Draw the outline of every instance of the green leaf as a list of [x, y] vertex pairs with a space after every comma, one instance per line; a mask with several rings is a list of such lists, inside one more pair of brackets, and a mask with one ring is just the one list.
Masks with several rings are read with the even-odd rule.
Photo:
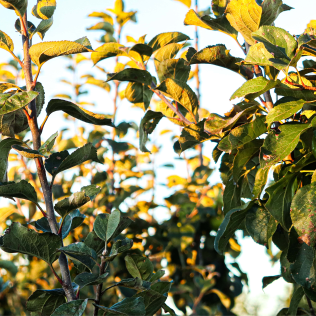
[[168, 78], [169, 78], [180, 81], [185, 82], [188, 80], [190, 71], [190, 64], [183, 59], [181, 58], [179, 59], [167, 59], [159, 63], [158, 67], [157, 72], [159, 79], [161, 82]]
[[107, 258], [105, 259], [108, 261], [113, 261], [117, 255], [126, 251], [132, 248], [133, 244], [133, 240], [131, 240], [127, 238], [123, 239], [125, 240], [119, 240], [114, 243], [111, 249], [111, 251]]
[[9, 153], [11, 149], [12, 145], [22, 144], [23, 142], [17, 139], [13, 138], [5, 138], [7, 139], [3, 139], [0, 143], [0, 182], [5, 182], [6, 178], [5, 180], [8, 164], [8, 159]]
[[150, 290], [143, 291], [134, 295], [133, 297], [136, 297], [143, 298], [146, 310], [145, 315], [153, 315], [157, 313], [157, 312], [163, 305], [167, 299], [167, 296], [165, 296], [155, 291], [156, 290], [148, 289]]
[[295, 53], [297, 47], [297, 43], [294, 37], [290, 34], [284, 30], [280, 28], [272, 26], [261, 26], [260, 29], [252, 34], [253, 39], [263, 43], [268, 52], [274, 56], [270, 60], [275, 68], [280, 69], [280, 70], [286, 68], [290, 63]]
[[200, 143], [204, 142], [210, 139], [212, 139], [212, 136], [205, 132], [204, 133], [204, 128], [205, 120], [201, 121], [197, 124], [191, 124], [183, 129], [180, 136], [178, 140], [174, 145], [174, 149], [176, 153], [180, 154], [186, 150], [186, 149], [191, 148], [195, 146]]
[[192, 116], [191, 120], [194, 121], [199, 107], [199, 103], [196, 95], [189, 85], [185, 83], [178, 80], [175, 80], [168, 78], [160, 84], [156, 89], [162, 92], [166, 96], [180, 103]]
[[293, 199], [291, 205], [291, 218], [294, 226], [301, 240], [305, 242], [308, 245], [313, 247], [316, 243], [316, 219], [314, 219], [315, 207], [314, 203], [315, 199], [316, 183], [315, 182], [304, 186], [298, 190]]
[[107, 81], [117, 80], [122, 81], [136, 82], [143, 83], [147, 85], [150, 85], [152, 81], [152, 77], [149, 72], [145, 71], [147, 70], [143, 70], [132, 68], [128, 68], [121, 71], [110, 76]]
[[49, 60], [56, 57], [87, 52], [93, 52], [91, 45], [87, 38], [83, 38], [76, 41], [67, 41], [45, 42], [39, 43], [31, 46], [29, 53], [32, 60], [38, 67], [42, 67], [43, 64]]
[[128, 255], [124, 258], [127, 270], [134, 278], [138, 278], [144, 280], [149, 280], [152, 275], [153, 271], [153, 265], [150, 260], [146, 257], [136, 254], [131, 254], [133, 255]]
[[280, 13], [284, 12], [285, 11], [291, 10], [292, 8], [288, 6], [283, 4], [282, 0], [275, 0], [277, 1], [271, 0], [264, 0], [262, 4], [262, 15], [261, 17], [260, 26], [265, 25], [270, 25], [276, 20]]
[[14, 44], [12, 40], [7, 34], [2, 31], [0, 31], [0, 48], [10, 52], [10, 51], [13, 52], [14, 48]]
[[53, 18], [50, 18], [46, 20], [42, 20], [36, 28], [30, 35], [30, 39], [37, 33], [41, 39], [42, 40], [44, 39], [46, 32], [50, 29], [53, 24]]
[[237, 58], [230, 55], [230, 50], [226, 49], [226, 45], [219, 44], [214, 46], [209, 46], [197, 52], [193, 55], [189, 61], [191, 65], [194, 64], [209, 64], [214, 65], [228, 69], [237, 73], [247, 78], [246, 71], [245, 67], [240, 66], [236, 64], [242, 60], [241, 58]]
[[299, 250], [298, 255], [295, 262], [290, 265], [290, 269], [292, 276], [296, 283], [304, 287], [304, 288], [311, 289], [311, 287], [315, 281], [315, 273], [314, 258], [315, 252], [313, 248], [309, 246], [305, 243], [301, 243], [303, 244]]
[[269, 199], [265, 206], [270, 213], [282, 226], [287, 231], [291, 226], [290, 209], [292, 200], [296, 189], [298, 184], [297, 182], [297, 178], [295, 174], [288, 174], [280, 179], [280, 180], [274, 183], [267, 188], [266, 191], [269, 195]]
[[292, 296], [290, 304], [287, 315], [297, 315], [297, 312], [299, 304], [303, 297], [305, 293], [303, 287], [302, 288], [301, 286], [296, 288]]
[[28, 2], [27, 0], [0, 0], [0, 4], [2, 4], [5, 8], [13, 10], [15, 10], [17, 15], [18, 15], [22, 18], [25, 13], [27, 8]]
[[275, 91], [276, 94], [279, 95], [288, 97], [292, 97], [296, 99], [301, 99], [307, 101], [315, 101], [316, 99], [316, 97], [313, 91], [303, 90], [297, 89], [293, 89], [289, 88], [285, 85], [281, 85], [280, 88], [276, 88]]
[[17, 274], [18, 270], [17, 266], [11, 261], [1, 260], [0, 261], [0, 269], [4, 269], [8, 271], [13, 276], [15, 276]]
[[19, 154], [26, 158], [27, 158], [31, 159], [45, 157], [37, 150], [35, 150], [20, 146], [21, 145], [12, 145], [12, 149], [16, 150]]
[[302, 108], [306, 101], [302, 100], [297, 100], [291, 97], [284, 97], [276, 102], [273, 108], [268, 114], [266, 118], [267, 125], [271, 125], [273, 122], [280, 121], [287, 118], [291, 116], [297, 112]]
[[45, 167], [47, 171], [55, 177], [59, 173], [66, 170], [79, 165], [89, 160], [100, 163], [100, 162], [97, 156], [97, 151], [95, 147], [93, 147], [91, 143], [89, 143], [78, 149], [71, 154], [66, 151], [59, 153], [55, 153], [50, 156], [45, 162]]
[[275, 80], [267, 80], [266, 78], [262, 77], [257, 77], [257, 78], [247, 81], [237, 90], [234, 93], [231, 97], [230, 100], [232, 100], [238, 97], [239, 98], [244, 97], [249, 100], [252, 100], [258, 97], [267, 91], [276, 87], [280, 82], [279, 80], [273, 81]]
[[255, 40], [251, 37], [252, 33], [258, 30], [260, 23], [262, 11], [262, 8], [257, 4], [255, 0], [231, 0], [227, 6], [225, 11], [227, 20], [228, 20], [233, 28], [237, 31], [241, 33], [245, 40], [249, 45], [255, 44]]
[[154, 282], [160, 279], [165, 273], [165, 271], [164, 270], [160, 270], [158, 271], [154, 274], [153, 274], [149, 280], [150, 282]]
[[73, 260], [76, 262], [79, 262], [86, 266], [91, 272], [97, 261], [97, 255], [95, 251], [87, 246], [85, 243], [81, 242], [77, 242], [67, 246], [59, 248], [59, 250], [66, 254], [68, 256]]
[[145, 145], [148, 139], [148, 135], [152, 133], [159, 122], [164, 115], [162, 113], [149, 110], [148, 110], [143, 118], [142, 118], [139, 129], [139, 134], [140, 150], [143, 152], [150, 152], [146, 147]]
[[229, 140], [232, 145], [232, 149], [242, 146], [245, 144], [250, 142], [266, 132], [267, 132], [267, 128], [265, 124], [265, 121], [266, 117], [264, 116], [257, 116], [252, 122], [241, 125], [235, 128], [230, 132], [229, 136]]
[[[126, 217], [120, 217], [120, 221], [114, 232], [108, 240], [107, 237], [107, 231], [109, 228], [109, 219], [110, 215], [108, 214], [99, 214], [96, 218], [93, 229], [98, 237], [103, 240], [109, 242], [119, 235], [123, 230], [130, 226], [133, 221], [130, 218]], [[113, 217], [112, 220], [113, 222]]]
[[111, 120], [108, 115], [97, 114], [89, 111], [72, 102], [60, 99], [53, 99], [49, 101], [46, 109], [47, 117], [54, 112], [58, 111], [62, 111], [66, 113], [75, 118], [87, 123], [97, 125], [104, 125], [113, 126]]
[[186, 15], [184, 22], [185, 25], [192, 25], [201, 27], [206, 29], [218, 31], [222, 32], [230, 36], [235, 40], [237, 41], [237, 36], [238, 32], [233, 28], [225, 16], [219, 17], [221, 18], [214, 19], [208, 16], [204, 16], [201, 18], [195, 11], [191, 9]]
[[55, 143], [55, 141], [58, 135], [58, 132], [55, 133], [49, 137], [39, 149], [39, 151], [42, 155], [46, 156], [50, 154], [53, 147]]
[[259, 139], [258, 140], [254, 140], [246, 144], [240, 148], [235, 156], [233, 163], [233, 178], [236, 183], [245, 171], [244, 167], [245, 167], [247, 163], [251, 160], [256, 153], [258, 153], [263, 143], [263, 140]]
[[229, 0], [213, 0], [212, 3], [212, 8], [213, 14], [217, 17], [219, 17], [223, 15], [227, 6], [227, 5], [229, 2]]
[[55, 310], [51, 316], [66, 316], [64, 315], [71, 316], [81, 316], [83, 315], [87, 305], [88, 301], [88, 299], [82, 300], [79, 299], [74, 301], [68, 302], [60, 306]]
[[148, 313], [147, 315], [145, 308], [144, 299], [141, 297], [129, 297], [131, 298], [126, 298], [119, 302], [113, 305], [109, 308], [102, 306], [98, 305], [94, 305], [97, 306], [104, 311], [107, 316], [121, 315], [124, 316], [142, 316], [149, 315]]
[[125, 96], [129, 102], [130, 101], [132, 103], [138, 103], [143, 102], [143, 84], [138, 82], [129, 82], [125, 90]]
[[76, 209], [93, 200], [98, 193], [100, 193], [101, 189], [102, 188], [99, 188], [95, 185], [90, 185], [88, 186], [82, 187], [80, 192], [77, 192], [66, 198], [58, 202], [54, 207], [55, 211], [63, 218]]
[[91, 58], [95, 66], [99, 61], [112, 57], [119, 56], [125, 56], [127, 55], [126, 52], [122, 49], [119, 48], [124, 48], [124, 46], [118, 43], [106, 43], [99, 47], [91, 54]]
[[[277, 280], [282, 276], [280, 275], [275, 275], [277, 276], [273, 276], [263, 277], [262, 282], [262, 289], [263, 289], [272, 283]], [[293, 315], [295, 315], [294, 313]]]
[[253, 190], [253, 197], [256, 198], [260, 198], [260, 197], [267, 182], [269, 172], [270, 168], [259, 168], [256, 174], [255, 179]]
[[33, 230], [23, 226], [19, 223], [13, 223], [5, 232], [3, 236], [0, 237], [0, 245], [3, 250], [7, 252], [14, 253], [16, 252], [25, 254], [36, 257], [43, 260], [51, 265], [59, 256], [56, 256], [56, 252], [61, 245], [61, 241], [60, 237], [54, 234], [50, 233], [45, 233], [41, 234], [36, 232]]
[[270, 214], [265, 208], [261, 207], [253, 207], [246, 215], [246, 228], [248, 232], [255, 242], [256, 242], [262, 245], [267, 246], [269, 237], [268, 232], [268, 225], [271, 218]]
[[52, 290], [36, 290], [28, 299], [26, 304], [26, 308], [28, 311], [36, 313], [36, 315], [43, 316], [50, 315], [56, 308], [65, 303], [66, 299], [63, 289], [56, 289]]
[[105, 245], [103, 240], [99, 238], [95, 232], [96, 231], [91, 231], [93, 232], [89, 232], [89, 233], [85, 239], [84, 242], [89, 248], [92, 248], [98, 255], [103, 250]]
[[257, 43], [257, 44], [250, 46], [246, 57], [245, 60], [240, 63], [243, 64], [247, 64], [263, 66], [273, 66], [277, 68], [278, 70], [282, 70], [284, 67], [283, 63], [282, 65], [274, 64], [271, 60], [275, 57], [264, 47], [266, 46], [262, 43]]
[[108, 219], [108, 221], [106, 233], [106, 240], [108, 241], [112, 237], [116, 230], [120, 222], [120, 220], [121, 214], [119, 210], [114, 210], [110, 215]]
[[178, 32], [165, 32], [167, 33], [162, 33], [155, 36], [148, 44], [148, 46], [152, 47], [153, 52], [171, 43], [177, 43], [189, 40], [190, 38], [186, 35], [182, 33]]
[[264, 143], [261, 149], [261, 154], [262, 156], [260, 160], [261, 166], [263, 168], [269, 167], [273, 165], [287, 157], [296, 147], [299, 141], [301, 134], [311, 125], [307, 124], [290, 124], [284, 124], [279, 127], [281, 134], [277, 134], [273, 131], [269, 132], [268, 136], [265, 138]]
[[99, 274], [94, 274], [86, 272], [83, 272], [75, 277], [74, 282], [79, 285], [80, 288], [83, 288], [84, 286], [91, 285], [96, 285], [101, 284], [105, 282], [107, 278], [109, 273], [105, 273], [100, 276]]
[[33, 100], [37, 97], [39, 93], [34, 91], [24, 92], [26, 91], [22, 92], [18, 92], [14, 94], [11, 97], [11, 94], [0, 94], [0, 115], [4, 115], [5, 114], [14, 112], [19, 110], [25, 107]]
[[217, 234], [215, 238], [215, 249], [219, 254], [223, 254], [226, 248], [226, 246], [229, 240], [235, 233], [235, 232], [240, 226], [244, 220], [248, 211], [252, 207], [253, 203], [252, 201], [238, 207], [237, 207], [229, 211], [226, 215], [218, 230]]
[[16, 183], [14, 182], [0, 183], [0, 196], [8, 198], [16, 198], [25, 199], [37, 204], [37, 196], [35, 190], [32, 185], [25, 180], [21, 180], [20, 182]]

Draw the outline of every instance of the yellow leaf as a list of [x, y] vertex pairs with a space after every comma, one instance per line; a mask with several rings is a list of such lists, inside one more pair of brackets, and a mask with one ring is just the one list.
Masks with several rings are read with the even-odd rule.
[[251, 33], [256, 31], [259, 29], [262, 12], [262, 7], [257, 4], [255, 0], [232, 0], [228, 5], [226, 9], [226, 16], [231, 25], [234, 29], [242, 34], [247, 43], [251, 45], [255, 44], [255, 40], [252, 38]]
[[1, 222], [5, 221], [7, 217], [8, 217], [14, 213], [17, 212], [16, 208], [12, 205], [11, 204], [7, 207], [0, 208], [0, 222]]
[[170, 188], [178, 185], [183, 185], [187, 184], [187, 180], [186, 179], [181, 177], [177, 175], [172, 175], [167, 178], [168, 180], [168, 184], [166, 185]]
[[315, 36], [316, 34], [316, 20], [311, 20], [307, 25], [307, 27], [304, 33], [306, 33], [310, 35], [311, 36]]
[[236, 252], [240, 252], [241, 250], [241, 248], [239, 244], [232, 238], [230, 238], [229, 241], [230, 246], [232, 250]]
[[175, 0], [181, 2], [182, 3], [188, 7], [189, 9], [191, 6], [191, 0]]
[[56, 0], [39, 0], [34, 11], [36, 10], [37, 15], [42, 19], [45, 20], [50, 19], [53, 15], [56, 8]]
[[220, 291], [216, 289], [213, 289], [209, 291], [209, 292], [217, 294], [220, 299], [222, 304], [227, 308], [225, 309], [229, 309], [231, 304], [231, 301], [229, 297]]
[[7, 34], [2, 31], [0, 31], [0, 48], [1, 48], [8, 51], [13, 51], [14, 49], [14, 45], [12, 40]]
[[46, 62], [51, 59], [59, 56], [63, 56], [73, 54], [88, 52], [93, 52], [90, 42], [87, 38], [83, 38], [76, 41], [67, 41], [45, 42], [39, 43], [32, 46], [29, 51], [32, 60], [36, 65], [40, 67]]

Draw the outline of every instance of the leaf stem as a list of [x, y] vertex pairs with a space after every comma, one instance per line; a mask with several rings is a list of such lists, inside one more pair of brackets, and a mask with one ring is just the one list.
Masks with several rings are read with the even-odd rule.
[[57, 279], [59, 283], [63, 286], [63, 282], [59, 276], [57, 274], [51, 264], [50, 267], [53, 273]]
[[307, 295], [305, 295], [307, 302], [309, 306], [310, 312], [312, 316], [315, 316], [315, 312], [313, 307], [311, 301]]
[[[96, 304], [99, 305], [103, 294], [102, 291], [103, 284], [102, 283], [97, 286], [97, 291], [95, 301]], [[100, 271], [100, 275], [104, 274], [106, 270], [108, 265], [104, 259], [103, 257], [101, 264]], [[98, 316], [98, 313], [99, 309], [96, 305], [95, 307], [93, 316]]]
[[47, 218], [47, 214], [46, 213], [37, 202], [36, 205], [40, 210], [43, 215], [43, 216]]
[[47, 121], [49, 116], [46, 116], [42, 124], [41, 125], [40, 130], [40, 134], [42, 134], [43, 130], [44, 127]]

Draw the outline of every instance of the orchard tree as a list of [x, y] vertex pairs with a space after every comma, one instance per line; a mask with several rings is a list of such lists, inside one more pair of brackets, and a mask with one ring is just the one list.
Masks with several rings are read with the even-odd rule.
[[[141, 95], [137, 102], [131, 94], [138, 87], [129, 84], [120, 91], [120, 80], [107, 83], [104, 78], [108, 72], [97, 64], [95, 68], [100, 72], [100, 78], [86, 73], [77, 81], [61, 80], [71, 88], [70, 94], [60, 93], [46, 105], [44, 88], [38, 80], [42, 66], [51, 59], [60, 56], [68, 56], [70, 64], [67, 68], [76, 79], [81, 63], [90, 61], [83, 53], [94, 52], [87, 37], [76, 41], [44, 42], [32, 45], [33, 36], [39, 35], [42, 40], [53, 22], [52, 17], [56, 7], [56, 1], [38, 1], [31, 13], [41, 21], [37, 27], [26, 18], [27, 1], [0, 1], [6, 8], [14, 10], [18, 17], [14, 27], [23, 37], [23, 61], [14, 52], [13, 42], [7, 34], [1, 32], [1, 47], [14, 57], [9, 63], [1, 64], [1, 95], [3, 99], [1, 107], [1, 175], [0, 196], [16, 201], [1, 209], [2, 229], [9, 225], [0, 240], [2, 250], [8, 253], [0, 263], [0, 267], [6, 271], [1, 280], [1, 308], [4, 313], [23, 314], [25, 310], [41, 315], [123, 314], [152, 315], [163, 309], [174, 316], [173, 310], [165, 304], [169, 292], [178, 308], [185, 313], [187, 305], [196, 313], [226, 313], [234, 306], [234, 298], [242, 292], [241, 278], [232, 278], [224, 262], [224, 257], [215, 253], [211, 232], [216, 231], [222, 219], [221, 185], [210, 186], [208, 179], [212, 171], [209, 167], [210, 159], [202, 155], [201, 146], [197, 155], [185, 158], [188, 170], [187, 177], [172, 176], [168, 178], [168, 187], [181, 187], [164, 201], [169, 209], [176, 209], [169, 221], [159, 225], [149, 211], [159, 206], [155, 202], [157, 187], [155, 158], [161, 148], [151, 145], [152, 155], [141, 152], [138, 147], [124, 140], [128, 132], [138, 133], [144, 143], [145, 133], [133, 122], [115, 122], [121, 99], [132, 100], [135, 106], [147, 110], [151, 101], [158, 109], [165, 106], [166, 98], [152, 99], [152, 92], [140, 81]], [[90, 30], [103, 30], [102, 42], [115, 44], [120, 43], [122, 28], [128, 22], [136, 22], [136, 12], [125, 12], [123, 1], [116, 1], [114, 9], [104, 12], [94, 12], [89, 16], [102, 19]], [[86, 88], [92, 85], [113, 93], [113, 115], [96, 114], [85, 108], [94, 104], [84, 100]], [[56, 111], [63, 111], [67, 127], [74, 121], [78, 130], [71, 138], [65, 138], [66, 130], [59, 131], [43, 142], [41, 136], [47, 121]], [[145, 36], [137, 40], [128, 35], [125, 41], [136, 44], [129, 54], [134, 57], [124, 65], [116, 58], [114, 72], [138, 68], [137, 47], [148, 51], [153, 47], [145, 44]], [[232, 237], [230, 243], [231, 254], [239, 255], [239, 246]], [[46, 110], [46, 116], [39, 128], [37, 118], [42, 110]], [[151, 199], [138, 198], [141, 194], [151, 192]], [[184, 43], [170, 43], [179, 45], [174, 54], [185, 47]], [[166, 275], [162, 265], [162, 260], [167, 258]], [[78, 120], [91, 125], [78, 126]], [[29, 130], [32, 135], [32, 141], [27, 140]], [[73, 186], [81, 188], [80, 192], [74, 192]], [[206, 111], [200, 109], [201, 115], [206, 115]], [[173, 279], [174, 287], [169, 291]], [[161, 134], [171, 133], [167, 130]]]

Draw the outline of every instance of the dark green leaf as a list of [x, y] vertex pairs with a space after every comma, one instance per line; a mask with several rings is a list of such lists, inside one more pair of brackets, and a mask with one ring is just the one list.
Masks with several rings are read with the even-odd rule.
[[89, 232], [89, 233], [85, 239], [84, 242], [88, 247], [93, 249], [97, 254], [101, 252], [104, 249], [105, 245], [104, 241], [98, 237], [94, 230], [93, 232]]
[[45, 157], [37, 150], [35, 150], [20, 146], [21, 145], [12, 145], [12, 149], [16, 150], [19, 154], [21, 154], [23, 157], [31, 159]]
[[246, 227], [248, 232], [255, 242], [256, 242], [262, 245], [267, 246], [268, 244], [269, 235], [268, 234], [268, 230], [269, 226], [268, 225], [271, 218], [270, 214], [265, 208], [261, 207], [253, 207], [246, 215]]
[[152, 276], [149, 281], [152, 282], [159, 280], [165, 273], [165, 272], [164, 270], [160, 270], [158, 271], [154, 274]]
[[4, 183], [0, 183], [0, 196], [8, 198], [16, 198], [25, 199], [37, 204], [37, 196], [35, 190], [32, 185], [25, 180], [21, 180], [20, 182], [16, 183], [12, 182]]
[[121, 214], [119, 210], [114, 210], [110, 215], [108, 219], [107, 229], [106, 232], [106, 239], [107, 241], [111, 239], [111, 238], [115, 232], [120, 222], [120, 220]]
[[134, 278], [138, 278], [144, 280], [149, 280], [152, 275], [153, 271], [153, 265], [150, 260], [146, 257], [140, 255], [134, 254], [130, 255], [126, 255], [124, 259], [126, 264], [126, 267], [129, 272]]
[[84, 122], [91, 124], [98, 125], [102, 125], [113, 126], [111, 119], [108, 115], [97, 114], [89, 111], [72, 102], [60, 99], [53, 99], [49, 101], [46, 109], [47, 117], [54, 112], [58, 111], [62, 111], [75, 118]]
[[165, 296], [153, 290], [149, 289], [150, 290], [143, 291], [133, 296], [133, 297], [137, 297], [141, 298], [141, 296], [144, 300], [146, 311], [145, 315], [153, 315], [162, 307], [165, 302], [167, 298], [167, 296]]
[[84, 286], [91, 285], [96, 285], [104, 283], [106, 281], [108, 274], [109, 273], [105, 273], [100, 276], [98, 274], [94, 274], [86, 272], [83, 272], [75, 277], [74, 282], [79, 285], [80, 288], [83, 288]]
[[50, 233], [45, 233], [41, 234], [34, 231], [23, 226], [19, 223], [14, 223], [6, 230], [4, 235], [0, 237], [0, 245], [3, 250], [7, 252], [14, 253], [16, 252], [34, 256], [43, 260], [49, 264], [51, 264], [57, 259], [56, 252], [61, 245], [61, 241], [60, 237], [54, 234]]
[[117, 255], [132, 248], [133, 244], [133, 240], [127, 238], [123, 240], [119, 240], [114, 243], [111, 249], [111, 251], [106, 260], [110, 261], [114, 260]]
[[215, 241], [215, 249], [218, 253], [223, 254], [224, 251], [229, 240], [234, 234], [244, 220], [248, 211], [252, 206], [254, 202], [249, 202], [239, 207], [237, 207], [229, 211], [226, 215], [222, 223], [221, 224], [216, 236]]
[[65, 303], [66, 299], [63, 289], [56, 289], [52, 290], [36, 290], [28, 299], [26, 305], [27, 310], [41, 316], [51, 315], [51, 314], [56, 308]]
[[160, 82], [161, 82], [168, 78], [181, 81], [183, 82], [187, 82], [190, 72], [190, 65], [184, 59], [180, 58], [181, 59], [166, 59], [159, 63], [157, 71]]
[[271, 25], [276, 19], [279, 15], [281, 13], [285, 11], [291, 10], [292, 8], [288, 6], [283, 4], [282, 0], [264, 0], [262, 4], [262, 15], [261, 17], [260, 26], [265, 25]]
[[297, 312], [299, 304], [304, 295], [304, 291], [303, 287], [299, 286], [301, 287], [296, 288], [291, 299], [290, 305], [288, 311], [288, 315], [297, 315]]
[[129, 297], [131, 298], [126, 298], [119, 302], [113, 305], [109, 308], [103, 306], [97, 305], [95, 306], [97, 306], [104, 311], [105, 311], [107, 316], [121, 315], [124, 316], [141, 316], [150, 315], [148, 314], [147, 314], [145, 309], [144, 300], [142, 297]]
[[96, 263], [97, 259], [97, 255], [95, 251], [87, 246], [85, 243], [81, 242], [77, 242], [67, 246], [59, 248], [59, 250], [63, 252], [73, 260], [78, 261], [84, 265], [91, 271], [92, 271], [92, 269]]
[[280, 275], [275, 275], [277, 276], [273, 276], [263, 277], [262, 282], [263, 285], [262, 286], [263, 289], [268, 286], [268, 285], [272, 283], [276, 280], [277, 280], [282, 276]]
[[10, 150], [12, 145], [20, 144], [24, 143], [23, 142], [17, 139], [13, 138], [5, 138], [7, 139], [3, 139], [0, 143], [0, 182], [5, 182], [6, 175], [8, 164], [8, 158]]
[[48, 158], [45, 162], [45, 169], [55, 177], [59, 173], [66, 170], [79, 165], [89, 160], [100, 163], [100, 162], [97, 156], [97, 151], [95, 147], [93, 147], [91, 143], [89, 143], [78, 149], [69, 155], [68, 152], [55, 153]]
[[159, 112], [155, 112], [150, 110], [148, 110], [143, 118], [142, 118], [139, 129], [139, 134], [140, 150], [143, 152], [150, 152], [146, 147], [145, 145], [148, 139], [148, 134], [151, 134], [163, 116], [163, 114]]
[[108, 77], [107, 81], [117, 80], [120, 81], [125, 81], [142, 83], [148, 85], [150, 85], [152, 81], [152, 77], [149, 72], [145, 71], [147, 70], [143, 70], [132, 68], [128, 68]]
[[266, 189], [266, 191], [269, 195], [269, 199], [265, 206], [274, 218], [282, 225], [285, 230], [289, 229], [291, 225], [290, 210], [291, 202], [298, 184], [297, 182], [297, 178], [295, 174], [290, 174], [283, 177], [278, 181], [273, 184]]
[[316, 243], [316, 218], [314, 218], [315, 210], [315, 205], [316, 194], [315, 196], [316, 188], [316, 182], [304, 186], [298, 190], [294, 197], [292, 201], [291, 208], [291, 218], [294, 226], [299, 236], [300, 240], [313, 247]]
[[0, 269], [4, 269], [8, 271], [13, 276], [15, 276], [17, 274], [18, 270], [17, 266], [13, 263], [15, 262], [4, 260], [0, 260]]
[[88, 299], [84, 299], [86, 300], [77, 300], [69, 302], [66, 303], [60, 306], [55, 310], [51, 316], [66, 316], [64, 315], [71, 316], [82, 316], [86, 308], [88, 301]]

